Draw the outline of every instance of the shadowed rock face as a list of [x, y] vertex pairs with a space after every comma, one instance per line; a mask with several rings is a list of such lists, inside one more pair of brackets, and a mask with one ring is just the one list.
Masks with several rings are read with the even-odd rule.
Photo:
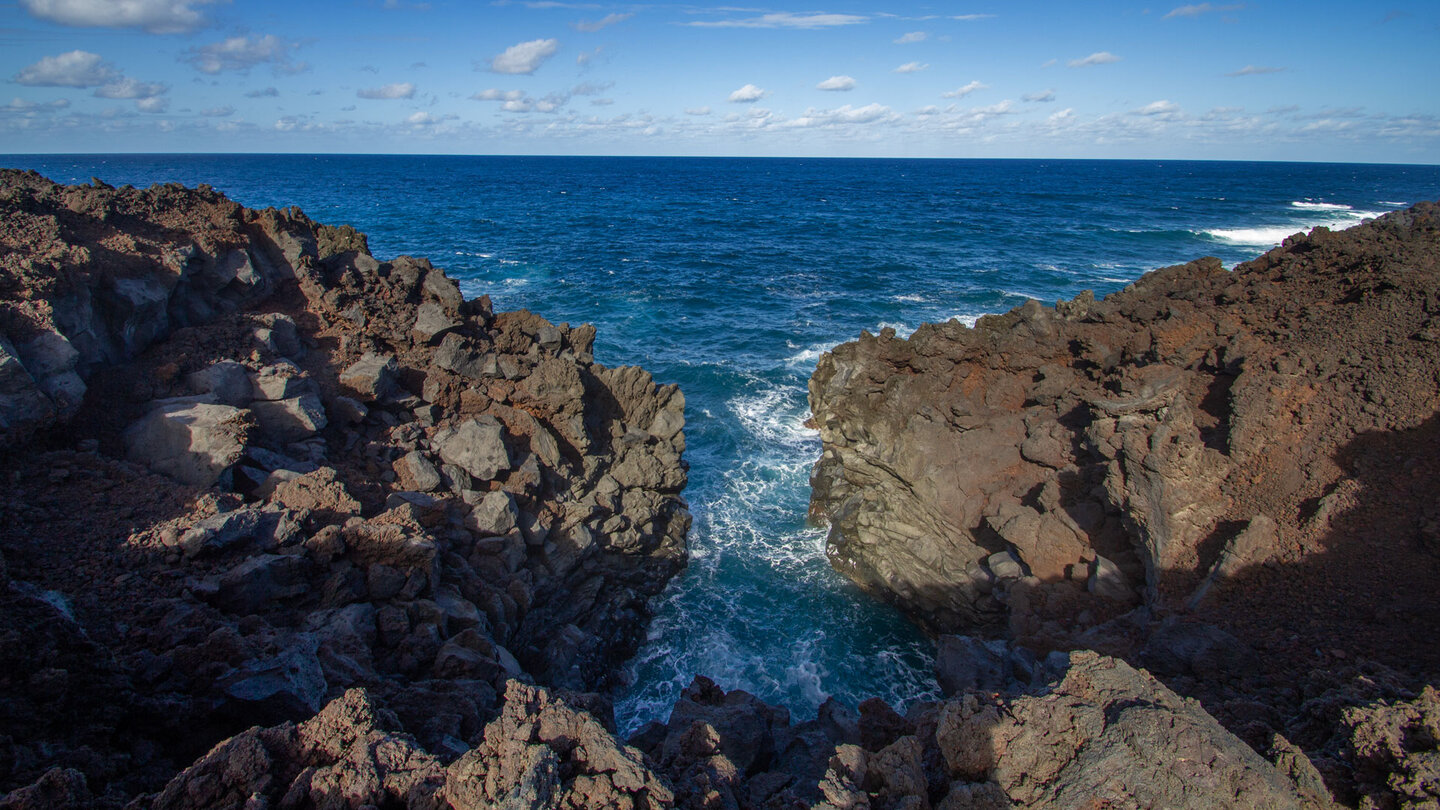
[[[1329, 524], [1358, 486], [1356, 446], [1365, 436], [1418, 429], [1436, 414], [1440, 388], [1440, 206], [1425, 204], [1340, 233], [1317, 229], [1227, 273], [1214, 258], [1159, 270], [1099, 302], [1087, 294], [1049, 309], [1033, 301], [1004, 315], [983, 317], [972, 330], [954, 322], [924, 325], [905, 341], [888, 331], [840, 346], [822, 357], [810, 384], [810, 401], [824, 450], [813, 472], [811, 516], [830, 525], [828, 552], [835, 567], [937, 632], [1000, 631], [1043, 648], [1087, 646], [1086, 631], [1142, 603], [1154, 611], [1224, 608], [1229, 580], [1257, 565], [1290, 565], [1343, 543]], [[1435, 519], [1412, 504], [1393, 552], [1414, 555], [1409, 539]]]

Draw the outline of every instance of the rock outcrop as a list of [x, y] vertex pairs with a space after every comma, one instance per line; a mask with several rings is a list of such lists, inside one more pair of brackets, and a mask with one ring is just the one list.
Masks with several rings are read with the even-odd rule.
[[[55, 767], [77, 770], [93, 795], [113, 798], [152, 788], [218, 740], [248, 726], [304, 721], [349, 690], [360, 689], [387, 703], [427, 754], [451, 759], [478, 744], [511, 681], [589, 692], [607, 688], [645, 633], [649, 601], [686, 563], [684, 397], [639, 368], [608, 368], [593, 362], [594, 327], [555, 325], [529, 312], [493, 313], [489, 299], [464, 300], [456, 283], [422, 259], [377, 260], [357, 231], [314, 223], [296, 209], [249, 211], [207, 188], [58, 186], [32, 173], [4, 171], [0, 184], [0, 461], [6, 481], [0, 547], [8, 564], [1, 612], [0, 791], [28, 784]], [[283, 740], [262, 736], [236, 746], [321, 769], [300, 726]], [[380, 804], [430, 789], [404, 776]], [[343, 789], [306, 775], [312, 796]], [[65, 790], [73, 781], [55, 776], [44, 790]]]
[[[1314, 670], [1338, 671], [1358, 660], [1413, 686], [1440, 675], [1440, 651], [1428, 642], [1440, 601], [1440, 547], [1434, 540], [1440, 485], [1440, 352], [1440, 205], [1425, 203], [1340, 233], [1318, 228], [1228, 272], [1213, 258], [1159, 270], [1101, 301], [1087, 293], [1049, 308], [1035, 302], [966, 327], [956, 322], [924, 325], [906, 340], [887, 330], [838, 347], [820, 359], [809, 396], [824, 450], [814, 469], [811, 516], [830, 525], [828, 552], [833, 566], [933, 631], [1005, 638], [1038, 652], [1092, 648], [1144, 665], [1208, 707], [1261, 749], [1282, 732], [1306, 737], [1304, 748], [1326, 765], [1325, 780], [1353, 798], [1378, 782], [1364, 763], [1384, 760], [1407, 773], [1415, 767], [1394, 745], [1344, 755], [1342, 704], [1358, 712], [1365, 699], [1336, 697], [1318, 720], [1318, 695], [1295, 687]], [[959, 679], [994, 678], [996, 657], [981, 655]], [[1405, 688], [1381, 690], [1395, 700]]]
[[[1228, 273], [1213, 258], [1159, 270], [1100, 302], [1087, 294], [1049, 309], [1033, 301], [1005, 315], [982, 317], [972, 330], [956, 322], [924, 325], [904, 341], [889, 331], [838, 347], [822, 357], [811, 383], [811, 405], [825, 448], [813, 474], [812, 516], [830, 522], [830, 559], [857, 582], [901, 605], [926, 625], [941, 631], [1007, 626], [1016, 638], [1075, 638], [1074, 616], [1087, 615], [1092, 625], [1140, 603], [1159, 609], [1203, 605], [1243, 570], [1298, 561], [1326, 547], [1340, 500], [1357, 486], [1355, 443], [1375, 434], [1421, 430], [1437, 415], [1440, 257], [1440, 207], [1426, 204], [1341, 233], [1318, 229]], [[1433, 517], [1417, 513], [1405, 540], [1421, 541]]]

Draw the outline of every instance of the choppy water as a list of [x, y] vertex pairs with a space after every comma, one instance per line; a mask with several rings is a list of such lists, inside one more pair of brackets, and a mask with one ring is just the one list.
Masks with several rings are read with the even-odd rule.
[[459, 278], [467, 295], [491, 294], [498, 308], [528, 307], [552, 320], [598, 324], [597, 359], [609, 365], [640, 364], [686, 390], [691, 484], [686, 493], [696, 517], [690, 569], [662, 596], [648, 642], [631, 666], [635, 681], [616, 707], [624, 726], [660, 718], [696, 672], [709, 675], [726, 688], [744, 688], [805, 718], [830, 694], [852, 703], [874, 694], [898, 703], [933, 692], [929, 643], [893, 611], [861, 595], [825, 564], [822, 532], [804, 526], [809, 467], [819, 455], [818, 439], [804, 428], [806, 381], [820, 352], [861, 332], [893, 325], [903, 335], [921, 322], [1004, 311], [1032, 297], [1048, 302], [1089, 289], [1111, 293], [1150, 269], [1215, 254], [1229, 266], [1260, 253], [1287, 235], [1318, 225], [1344, 227], [1417, 201], [1440, 198], [1440, 167], [1258, 163], [346, 156], [0, 156], [0, 165], [37, 169], [58, 182], [209, 183], [247, 206], [298, 205], [316, 220], [361, 228], [377, 256], [423, 255]]

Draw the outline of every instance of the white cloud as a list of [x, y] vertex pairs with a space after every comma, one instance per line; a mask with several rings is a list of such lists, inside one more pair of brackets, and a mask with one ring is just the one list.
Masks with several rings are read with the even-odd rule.
[[912, 61], [895, 68], [893, 72], [901, 74], [907, 74], [920, 72], [929, 68], [930, 64], [923, 64], [917, 61]]
[[751, 103], [759, 100], [767, 95], [767, 91], [760, 88], [753, 84], [747, 84], [729, 94], [728, 101], [738, 103]]
[[248, 98], [278, 97], [279, 93], [278, 89], [272, 86], [260, 89], [248, 91], [243, 95]]
[[4, 111], [25, 113], [48, 112], [67, 108], [71, 105], [69, 99], [58, 99], [54, 101], [43, 103], [29, 101], [16, 97], [7, 105], [0, 109]]
[[120, 79], [120, 73], [103, 61], [100, 55], [80, 50], [76, 50], [54, 56], [45, 57], [33, 64], [26, 67], [13, 77], [12, 81], [21, 85], [86, 88], [102, 85]]
[[575, 86], [570, 91], [571, 95], [586, 96], [598, 96], [614, 86], [614, 81], [600, 83], [588, 82], [584, 82]]
[[1046, 89], [1048, 90], [1022, 95], [1022, 101], [1034, 103], [1046, 103], [1053, 102], [1056, 97], [1056, 93], [1054, 89]]
[[118, 81], [99, 87], [93, 94], [97, 98], [116, 99], [139, 99], [144, 100], [151, 99], [164, 94], [168, 91], [169, 87], [162, 83], [143, 82], [130, 78], [123, 78]]
[[290, 61], [290, 52], [299, 45], [284, 40], [274, 35], [266, 35], [257, 37], [236, 36], [195, 48], [188, 49], [182, 58], [202, 73], [217, 74], [223, 71], [247, 72], [251, 68], [264, 63], [271, 63], [277, 73], [297, 73], [308, 67], [302, 63], [298, 65]]
[[138, 99], [136, 103], [136, 108], [142, 112], [151, 113], [163, 113], [168, 109], [169, 103], [169, 99], [164, 97], [156, 96]]
[[800, 13], [781, 12], [765, 14], [758, 17], [728, 20], [690, 22], [685, 25], [697, 27], [772, 28], [787, 28], [810, 29], [833, 27], [858, 24], [867, 22], [868, 18], [860, 15], [815, 13]]
[[1167, 13], [1163, 18], [1167, 19], [1177, 17], [1191, 17], [1213, 12], [1221, 12], [1239, 10], [1244, 8], [1244, 4], [1238, 4], [1218, 6], [1207, 2], [1199, 4], [1179, 6]]
[[504, 91], [492, 88], [481, 91], [471, 95], [469, 98], [473, 100], [484, 101], [514, 101], [524, 98], [524, 92], [519, 90], [512, 90]]
[[917, 31], [907, 33], [893, 40], [894, 44], [909, 44], [923, 41], [928, 38], [928, 33], [921, 31]]
[[580, 66], [587, 66], [590, 62], [599, 57], [603, 49], [603, 46], [598, 46], [592, 51], [584, 51], [578, 54], [576, 60], [576, 64]]
[[1121, 57], [1115, 55], [1111, 53], [1102, 51], [1094, 53], [1084, 58], [1071, 60], [1067, 63], [1069, 67], [1075, 68], [1115, 63], [1121, 61]]
[[787, 127], [810, 128], [880, 123], [899, 121], [900, 116], [888, 107], [877, 103], [873, 103], [863, 107], [855, 108], [848, 104], [832, 110], [818, 110], [810, 107], [801, 117], [785, 123]]
[[494, 72], [506, 74], [531, 74], [558, 51], [559, 40], [553, 39], [539, 39], [520, 43], [509, 48], [492, 59], [490, 69]]
[[593, 106], [610, 106], [615, 103], [614, 99], [606, 97], [593, 99], [589, 102]]
[[1282, 67], [1275, 67], [1248, 65], [1243, 68], [1226, 74], [1228, 76], [1244, 76], [1272, 74], [1282, 72], [1286, 69]]
[[1179, 105], [1167, 100], [1157, 100], [1134, 111], [1136, 114], [1144, 116], [1156, 116], [1173, 114], [1180, 110]]
[[991, 14], [968, 14], [951, 16], [950, 19], [958, 21], [973, 21], [993, 18], [997, 15]]
[[965, 85], [952, 91], [945, 92], [941, 94], [941, 98], [950, 98], [957, 99], [962, 98], [976, 91], [989, 87], [977, 80], [973, 80]]
[[596, 32], [601, 30], [606, 27], [625, 21], [633, 17], [634, 13], [611, 13], [598, 20], [592, 21], [580, 21], [573, 26], [578, 30], [584, 32]]
[[856, 85], [855, 79], [847, 75], [835, 75], [817, 84], [816, 89], [827, 91], [851, 91]]
[[203, 15], [193, 7], [211, 4], [219, 0], [21, 0], [21, 5], [35, 17], [60, 24], [80, 27], [139, 28], [155, 34], [181, 33], [194, 30], [206, 23]]
[[234, 114], [235, 110], [233, 106], [225, 105], [225, 106], [210, 108], [202, 110], [200, 114], [207, 117], [227, 117]]
[[408, 99], [413, 98], [416, 88], [413, 83], [406, 82], [402, 83], [391, 83], [375, 88], [365, 88], [357, 91], [357, 97], [364, 99], [381, 100]]
[[686, 115], [695, 116], [709, 116], [712, 112], [711, 106], [703, 106], [701, 107], [687, 108], [683, 111]]
[[1048, 116], [1047, 121], [1052, 124], [1056, 124], [1075, 119], [1075, 114], [1073, 108], [1066, 108]]
[[441, 120], [428, 113], [423, 111], [414, 113], [405, 119], [407, 124], [414, 125], [425, 125], [437, 123]]

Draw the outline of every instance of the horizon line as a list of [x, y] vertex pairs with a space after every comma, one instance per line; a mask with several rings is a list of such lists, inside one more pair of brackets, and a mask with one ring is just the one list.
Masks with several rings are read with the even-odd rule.
[[767, 155], [575, 154], [408, 152], [349, 152], [139, 151], [96, 152], [86, 151], [67, 151], [63, 152], [2, 152], [0, 158], [51, 158], [113, 156], [118, 157], [320, 157], [503, 158], [582, 159], [758, 160], [915, 161], [1036, 162], [1103, 162], [1252, 163], [1310, 165], [1342, 165], [1440, 167], [1440, 162], [1418, 163], [1391, 161], [1295, 160], [1221, 158], [1137, 157], [1133, 158], [1039, 157], [964, 157], [942, 156]]

